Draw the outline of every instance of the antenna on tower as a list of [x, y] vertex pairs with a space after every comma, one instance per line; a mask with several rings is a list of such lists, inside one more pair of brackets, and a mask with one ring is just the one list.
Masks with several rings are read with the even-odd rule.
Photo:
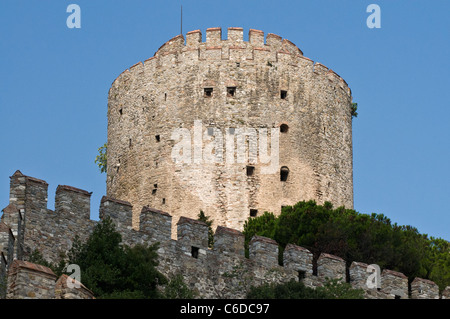
[[183, 15], [182, 4], [181, 7], [181, 25], [180, 23], [181, 33], [179, 34], [183, 34], [183, 30], [182, 26], [183, 22]]

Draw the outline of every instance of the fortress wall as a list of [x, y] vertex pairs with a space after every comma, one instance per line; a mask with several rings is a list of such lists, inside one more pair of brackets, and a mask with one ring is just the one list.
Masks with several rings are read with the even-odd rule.
[[[216, 228], [214, 248], [208, 248], [208, 229], [206, 224], [183, 216], [176, 222], [179, 231], [178, 240], [172, 239], [170, 235], [172, 216], [163, 211], [143, 207], [141, 230], [134, 230], [130, 221], [132, 208], [128, 202], [105, 197], [101, 201], [100, 210], [101, 218], [111, 217], [122, 237], [124, 243], [128, 245], [159, 243], [158, 256], [159, 264], [158, 269], [169, 278], [180, 273], [188, 285], [199, 292], [203, 298], [245, 298], [249, 285], [258, 285], [269, 282], [278, 283], [286, 282], [292, 279], [301, 280], [309, 287], [317, 287], [323, 285], [325, 278], [335, 279], [340, 278], [345, 280], [347, 271], [352, 287], [365, 289], [366, 298], [388, 299], [401, 298], [439, 298], [437, 287], [433, 282], [417, 278], [413, 281], [409, 290], [407, 277], [397, 272], [384, 269], [380, 276], [380, 289], [370, 289], [366, 284], [372, 272], [367, 272], [367, 264], [355, 262], [347, 270], [345, 261], [336, 256], [322, 253], [317, 262], [317, 274], [313, 274], [312, 253], [305, 248], [290, 244], [284, 248], [282, 266], [278, 262], [278, 244], [271, 239], [255, 235], [249, 245], [249, 259], [244, 256], [244, 236], [240, 231], [220, 226]], [[59, 203], [57, 207], [71, 207], [70, 211], [63, 210], [58, 212], [49, 210], [29, 211], [25, 210], [25, 225], [35, 227], [39, 229], [28, 228], [24, 230], [24, 251], [30, 252], [37, 248], [49, 262], [58, 262], [59, 251], [68, 251], [77, 234], [83, 241], [91, 233], [96, 221], [86, 219], [86, 193], [66, 187], [63, 188], [70, 193], [64, 196], [64, 203]], [[91, 294], [84, 288], [78, 291], [67, 291], [62, 282], [57, 283], [57, 277], [44, 267], [19, 260], [12, 261], [12, 267], [7, 266], [6, 257], [11, 250], [10, 244], [6, 248], [5, 243], [10, 240], [12, 225], [5, 223], [7, 216], [3, 215], [2, 221], [8, 228], [5, 233], [10, 235], [1, 237], [2, 253], [0, 270], [9, 271], [7, 298], [31, 297], [36, 298], [92, 298]], [[33, 203], [36, 197], [24, 200], [25, 207], [42, 207], [43, 202]], [[35, 183], [24, 183], [26, 194], [35, 189]], [[448, 298], [449, 286], [443, 293], [442, 298]], [[17, 189], [17, 185], [12, 183], [11, 190]], [[30, 178], [23, 175], [26, 181]]]
[[52, 270], [46, 267], [28, 262], [27, 261], [15, 260], [9, 269], [8, 278], [8, 288], [7, 299], [55, 299], [55, 284], [57, 277]]
[[[223, 38], [221, 28], [206, 29], [206, 39], [202, 43], [202, 32], [198, 30], [187, 32], [185, 41], [181, 35], [168, 41], [152, 57], [125, 70], [113, 83], [109, 92], [108, 115], [108, 160], [107, 195], [112, 198], [121, 198], [134, 205], [132, 228], [139, 229], [140, 207], [146, 206], [171, 213], [176, 221], [183, 215], [192, 219], [202, 210], [213, 219], [214, 225], [240, 229], [252, 211], [260, 214], [267, 210], [279, 214], [282, 206], [291, 205], [301, 200], [315, 199], [319, 203], [329, 200], [336, 206], [353, 207], [351, 124], [351, 92], [344, 80], [332, 70], [303, 56], [303, 52], [289, 40], [257, 30], [249, 30], [249, 41], [243, 41], [243, 28], [228, 28], [228, 38]], [[236, 153], [240, 150], [268, 142], [269, 153], [272, 146], [271, 129], [279, 129], [281, 124], [288, 125], [289, 131], [279, 134], [280, 161], [272, 173], [263, 173], [267, 166], [258, 158], [255, 164], [249, 161], [239, 162]], [[173, 159], [173, 150], [186, 135], [190, 141], [191, 163], [176, 163]], [[268, 130], [268, 140], [259, 136], [254, 140], [247, 136], [245, 144], [238, 144], [238, 129]], [[290, 169], [288, 180], [280, 183], [280, 169], [283, 165]], [[221, 161], [209, 162], [205, 160], [212, 149]], [[200, 131], [195, 132], [195, 120], [201, 120], [202, 126]], [[254, 166], [254, 175], [246, 175], [247, 165]], [[176, 238], [176, 225], [172, 223], [172, 238]], [[211, 97], [205, 97], [205, 89], [212, 89]], [[228, 88], [236, 88], [233, 97], [228, 94]], [[229, 128], [237, 130], [233, 137], [227, 133]], [[201, 145], [194, 145], [195, 137], [200, 137]], [[281, 99], [281, 91], [287, 91], [286, 97]], [[232, 153], [227, 147], [232, 144]], [[192, 207], [187, 213], [185, 207]]]

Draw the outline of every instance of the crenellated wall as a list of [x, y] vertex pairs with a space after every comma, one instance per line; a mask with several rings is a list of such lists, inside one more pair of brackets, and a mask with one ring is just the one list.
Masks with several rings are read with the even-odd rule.
[[[346, 270], [346, 262], [339, 257], [324, 253], [318, 258], [316, 271], [313, 271], [313, 254], [305, 248], [290, 244], [283, 250], [283, 267], [278, 264], [278, 244], [274, 240], [259, 236], [253, 237], [249, 244], [249, 258], [245, 258], [243, 234], [237, 230], [221, 226], [216, 229], [214, 247], [208, 249], [208, 227], [205, 223], [182, 216], [177, 222], [177, 240], [171, 239], [172, 216], [165, 212], [145, 207], [141, 210], [140, 230], [136, 230], [131, 226], [132, 206], [126, 201], [103, 197], [100, 204], [100, 218], [111, 217], [121, 235], [123, 242], [129, 245], [159, 243], [159, 271], [170, 277], [181, 273], [186, 283], [204, 298], [245, 298], [249, 286], [270, 282], [285, 282], [292, 279], [301, 280], [309, 287], [321, 286], [327, 278], [341, 278], [350, 282], [354, 288], [364, 288], [366, 298], [399, 298], [436, 299], [440, 297], [437, 284], [417, 277], [412, 283], [409, 292], [407, 276], [385, 268], [380, 275], [380, 288], [369, 289], [367, 281], [372, 273], [367, 271], [368, 264], [354, 262]], [[11, 188], [10, 205], [4, 209], [0, 225], [0, 282], [6, 282], [0, 295], [9, 298], [93, 298], [92, 293], [84, 286], [76, 290], [70, 290], [66, 284], [67, 276], [58, 279], [50, 269], [26, 261], [30, 253], [37, 248], [48, 261], [56, 262], [60, 252], [69, 250], [76, 235], [85, 240], [99, 221], [89, 220], [90, 193], [70, 186], [58, 186], [56, 193], [55, 211], [46, 209], [48, 183], [24, 175], [18, 170], [11, 178]], [[14, 245], [19, 245], [22, 240], [23, 256], [13, 259]], [[450, 287], [446, 287], [441, 297], [449, 298]], [[20, 187], [22, 196], [19, 200], [17, 191]], [[22, 236], [13, 236], [13, 229]]]

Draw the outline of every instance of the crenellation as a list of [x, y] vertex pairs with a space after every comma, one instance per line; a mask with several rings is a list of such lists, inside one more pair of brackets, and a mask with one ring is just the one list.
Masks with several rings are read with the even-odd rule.
[[132, 229], [132, 206], [129, 202], [125, 201], [118, 200], [104, 196], [102, 196], [99, 212], [99, 218], [102, 220], [107, 217], [111, 218], [115, 223], [116, 227], [120, 229]]
[[214, 250], [220, 253], [224, 253], [235, 254], [241, 256], [245, 256], [244, 243], [245, 237], [243, 233], [239, 231], [226, 227], [221, 226], [217, 226], [214, 237]]
[[303, 56], [303, 53], [300, 48], [297, 47], [294, 43], [287, 39], [283, 39], [282, 41], [282, 45], [283, 49], [292, 54], [296, 56], [301, 55], [299, 56]]
[[318, 62], [317, 61], [314, 65], [314, 73], [322, 75], [326, 75], [327, 74], [329, 69], [324, 65]]
[[47, 209], [48, 193], [48, 184], [44, 181], [30, 177], [26, 177], [26, 185], [27, 183], [26, 192], [26, 201], [30, 204], [25, 206], [25, 210], [30, 209], [36, 212]]
[[254, 46], [260, 47], [264, 47], [265, 43], [264, 42], [264, 32], [260, 30], [250, 29], [249, 32], [248, 37], [249, 35], [249, 43]]
[[278, 266], [278, 243], [272, 239], [266, 237], [260, 236], [253, 236], [249, 243], [249, 257], [250, 259], [263, 264], [267, 267], [274, 267]]
[[202, 43], [202, 32], [199, 30], [193, 30], [195, 31], [191, 31], [186, 34], [186, 47], [189, 48], [193, 48], [197, 49], [198, 48], [200, 43]]
[[336, 279], [339, 278], [345, 280], [346, 278], [346, 264], [344, 260], [340, 257], [325, 253], [322, 253], [319, 257], [317, 261], [317, 275], [322, 281], [327, 278], [332, 278]]
[[204, 251], [208, 250], [208, 228], [207, 224], [201, 221], [181, 216], [177, 224], [177, 241], [181, 244], [190, 249], [192, 246], [194, 249], [200, 249]]
[[[58, 279], [55, 284], [55, 299], [94, 299], [94, 293], [90, 290], [80, 282], [70, 277], [63, 273]], [[72, 284], [69, 286], [68, 281]]]
[[20, 260], [15, 260], [10, 267], [8, 272], [7, 293], [7, 299], [55, 299], [55, 284], [57, 277], [51, 269], [47, 267]]
[[220, 27], [217, 27], [213, 28], [208, 28], [206, 31], [206, 43], [208, 47], [214, 46], [221, 45], [222, 37], [222, 30]]
[[420, 278], [415, 278], [411, 283], [411, 298], [414, 299], [439, 299], [439, 289], [438, 285], [433, 282], [432, 281]]
[[450, 286], [448, 286], [443, 290], [442, 294], [441, 299], [450, 299]]
[[367, 281], [371, 273], [367, 272], [368, 267], [369, 265], [365, 263], [353, 261], [349, 269], [350, 282], [354, 288], [360, 289], [366, 289], [367, 287]]
[[180, 34], [174, 37], [165, 43], [159, 48], [155, 54], [155, 56], [166, 54], [166, 53], [171, 52], [181, 51], [181, 50], [184, 46], [185, 41], [184, 36]]
[[55, 209], [56, 213], [70, 214], [80, 216], [81, 218], [90, 219], [90, 200], [92, 193], [86, 191], [81, 189], [65, 185], [59, 185], [56, 190], [55, 203]]
[[313, 254], [306, 248], [291, 244], [287, 244], [285, 248], [283, 254], [283, 264], [285, 268], [295, 270], [301, 274], [305, 274], [312, 275], [313, 273]]
[[389, 299], [395, 299], [399, 298], [402, 299], [408, 298], [408, 278], [403, 274], [399, 272], [391, 270], [384, 269], [381, 274], [381, 287], [382, 285], [381, 292]]
[[243, 28], [239, 27], [229, 27], [228, 29], [228, 33], [227, 38], [229, 42], [236, 43], [241, 43], [244, 41], [243, 36]]
[[282, 40], [283, 40], [281, 36], [272, 33], [268, 33], [266, 37], [266, 44], [272, 48], [276, 51], [280, 50], [282, 46]]
[[148, 234], [153, 242], [158, 242], [163, 243], [171, 239], [172, 216], [165, 212], [147, 207], [143, 207], [140, 216], [140, 227], [139, 231]]

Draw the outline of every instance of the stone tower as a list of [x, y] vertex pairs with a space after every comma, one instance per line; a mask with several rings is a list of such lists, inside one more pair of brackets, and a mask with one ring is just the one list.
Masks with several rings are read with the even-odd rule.
[[108, 149], [107, 196], [129, 201], [133, 206], [133, 227], [138, 227], [141, 208], [147, 206], [167, 212], [177, 221], [181, 215], [196, 219], [201, 209], [218, 225], [240, 229], [247, 218], [268, 211], [279, 214], [283, 205], [294, 205], [297, 201], [315, 199], [319, 204], [329, 200], [336, 206], [353, 207], [352, 138], [351, 92], [345, 81], [330, 69], [303, 56], [302, 51], [290, 41], [277, 35], [251, 29], [245, 42], [242, 28], [228, 28], [227, 38], [223, 37], [221, 28], [206, 29], [206, 40], [202, 41], [202, 32], [198, 30], [174, 37], [159, 48], [153, 57], [132, 66], [119, 75], [110, 88], [108, 100]]

